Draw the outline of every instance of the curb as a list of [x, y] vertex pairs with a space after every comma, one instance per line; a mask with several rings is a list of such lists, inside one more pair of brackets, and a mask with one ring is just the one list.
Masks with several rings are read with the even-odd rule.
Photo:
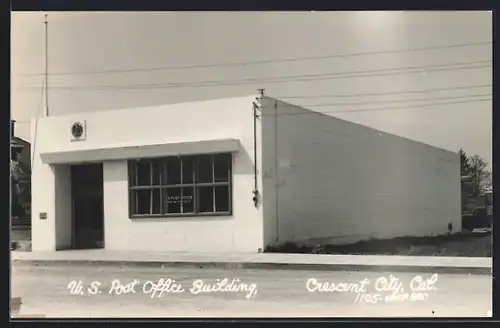
[[34, 260], [12, 259], [13, 263], [31, 264], [36, 266], [43, 265], [82, 265], [115, 266], [150, 267], [163, 268], [167, 267], [188, 268], [210, 268], [233, 269], [256, 269], [279, 270], [323, 271], [346, 271], [369, 272], [391, 272], [414, 273], [430, 273], [453, 274], [488, 275], [492, 275], [492, 267], [462, 267], [440, 266], [393, 265], [345, 264], [327, 264], [277, 263], [255, 262], [199, 262], [177, 261], [129, 261], [83, 260]]

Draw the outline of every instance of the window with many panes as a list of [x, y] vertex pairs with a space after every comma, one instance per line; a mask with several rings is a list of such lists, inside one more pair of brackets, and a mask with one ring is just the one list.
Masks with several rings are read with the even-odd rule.
[[208, 155], [164, 157], [165, 158], [132, 160], [128, 161], [129, 177], [129, 193], [130, 217], [172, 216], [216, 214], [231, 214], [231, 169], [232, 159], [231, 154], [211, 154]]

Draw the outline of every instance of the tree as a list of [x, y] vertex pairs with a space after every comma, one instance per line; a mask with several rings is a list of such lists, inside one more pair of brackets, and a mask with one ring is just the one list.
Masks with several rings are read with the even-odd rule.
[[469, 158], [465, 151], [462, 149], [460, 149], [459, 152], [460, 158], [461, 172], [461, 176], [466, 176], [469, 174], [470, 168]]
[[20, 217], [27, 216], [31, 215], [31, 168], [27, 165], [21, 162], [11, 160], [10, 164], [11, 180], [11, 203], [12, 215]]
[[469, 173], [472, 179], [473, 189], [473, 195], [478, 196], [491, 186], [491, 172], [487, 171], [487, 167], [488, 163], [480, 156], [476, 154], [468, 158], [469, 165], [470, 163]]
[[487, 172], [480, 186], [480, 188], [483, 193], [488, 191], [492, 191], [492, 185], [493, 187], [492, 180], [492, 174], [491, 172]]

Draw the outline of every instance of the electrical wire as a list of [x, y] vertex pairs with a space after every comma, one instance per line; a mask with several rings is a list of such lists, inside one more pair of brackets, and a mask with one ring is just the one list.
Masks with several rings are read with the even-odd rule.
[[[481, 94], [462, 96], [431, 98], [408, 99], [402, 100], [374, 101], [359, 102], [345, 103], [328, 103], [314, 104], [300, 105], [300, 107], [311, 107], [334, 106], [368, 105], [377, 103], [378, 104], [382, 103], [387, 104], [411, 102], [430, 101], [452, 99], [462, 99], [487, 96], [492, 96], [489, 92], [488, 94]], [[475, 87], [488, 87], [492, 85], [475, 85], [477, 86], [450, 88], [439, 88], [435, 89], [415, 90], [400, 91], [400, 92], [356, 94], [346, 95], [338, 95], [341, 96], [354, 96], [377, 95], [389, 94], [404, 93], [428, 91], [437, 91], [457, 89], [463, 89]], [[272, 97], [278, 99], [293, 98], [295, 97]], [[326, 96], [319, 96], [316, 98], [332, 97], [336, 97], [333, 95]], [[289, 104], [291, 105], [285, 105], [280, 107], [295, 107], [296, 105]], [[16, 121], [16, 123], [31, 123], [28, 121]], [[362, 110], [356, 110], [359, 111], [371, 111], [371, 109], [364, 109]], [[440, 102], [435, 105], [446, 104], [446, 102]], [[315, 98], [306, 96], [304, 97], [296, 97], [299, 98]], [[349, 110], [345, 112], [350, 112], [353, 110]], [[43, 95], [43, 88], [42, 93]]]
[[[473, 62], [466, 62], [450, 64], [446, 64], [419, 66], [413, 66], [401, 68], [384, 69], [349, 71], [343, 72], [320, 74], [313, 74], [277, 77], [257, 78], [234, 80], [225, 80], [197, 81], [181, 83], [165, 84], [121, 85], [79, 86], [51, 86], [51, 89], [90, 90], [102, 91], [115, 90], [142, 90], [152, 88], [158, 88], [162, 89], [169, 88], [196, 87], [223, 85], [251, 84], [267, 82], [277, 83], [318, 80], [330, 80], [346, 78], [397, 75], [406, 74], [429, 73], [439, 71], [455, 71], [491, 67], [491, 63], [491, 61], [477, 61]], [[486, 64], [466, 67], [455, 67], [459, 65], [479, 64], [477, 63], [490, 63]], [[365, 74], [365, 73], [376, 72], [373, 74]], [[361, 74], [359, 75], [351, 75], [353, 74]], [[406, 72], [399, 72], [404, 70]]]
[[[62, 75], [85, 75], [110, 74], [136, 72], [146, 72], [172, 70], [193, 69], [202, 68], [225, 67], [240, 66], [264, 64], [316, 60], [334, 58], [338, 58], [362, 56], [385, 54], [411, 52], [441, 49], [459, 48], [492, 44], [491, 40], [486, 42], [480, 42], [460, 44], [411, 48], [365, 52], [337, 54], [309, 57], [301, 57], [278, 59], [252, 61], [219, 63], [192, 65], [185, 65], [164, 67], [148, 68], [119, 69], [115, 69], [88, 71], [77, 71], [50, 73], [51, 76]], [[21, 74], [18, 76], [34, 76], [45, 75], [45, 73], [37, 73], [33, 74]]]
[[[282, 99], [298, 99], [327, 98], [346, 97], [367, 96], [390, 95], [402, 94], [421, 93], [442, 91], [455, 90], [459, 90], [477, 88], [491, 87], [491, 84], [487, 84], [483, 85], [478, 85], [466, 86], [443, 88], [412, 90], [407, 90], [377, 93], [369, 93], [347, 94], [326, 95], [308, 96], [291, 96], [287, 97], [281, 96], [273, 96], [273, 98]], [[465, 98], [470, 97], [486, 96], [491, 94], [480, 94], [476, 95], [460, 96], [434, 98], [423, 98], [399, 100], [376, 101], [349, 103], [343, 103], [333, 104], [329, 103], [325, 104], [315, 104], [303, 105], [306, 106], [331, 106], [354, 105], [359, 105], [377, 103], [385, 103], [389, 104], [394, 103], [418, 101], [427, 101], [449, 99]], [[15, 121], [19, 124], [30, 123], [30, 121]]]
[[[273, 116], [304, 115], [332, 113], [345, 113], [366, 112], [370, 112], [390, 110], [407, 109], [411, 109], [421, 107], [426, 107], [443, 105], [458, 104], [479, 102], [488, 101], [492, 101], [492, 97], [487, 99], [481, 99], [464, 101], [450, 102], [441, 102], [437, 103], [423, 104], [407, 106], [389, 107], [376, 108], [353, 110], [343, 110], [321, 111], [315, 111], [292, 113], [263, 113], [262, 116]], [[280, 106], [277, 108], [288, 107], [301, 107], [303, 106], [286, 105], [284, 106]], [[268, 108], [266, 107], [258, 107], [261, 108]]]
[[369, 96], [390, 95], [401, 94], [405, 94], [422, 93], [443, 91], [456, 90], [470, 89], [479, 88], [492, 87], [492, 84], [486, 84], [482, 85], [475, 85], [443, 88], [423, 89], [407, 90], [386, 92], [374, 93], [365, 93], [343, 94], [316, 95], [304, 96], [273, 96], [274, 98], [283, 99], [296, 99], [319, 98], [329, 98], [346, 97]]
[[348, 103], [328, 103], [312, 104], [300, 105], [301, 107], [324, 106], [343, 106], [362, 105], [366, 105], [380, 103], [388, 104], [397, 103], [411, 102], [418, 101], [432, 101], [437, 100], [458, 99], [476, 97], [492, 96], [490, 92], [485, 94], [482, 94], [462, 96], [454, 96], [434, 98], [427, 98], [413, 99], [399, 100], [377, 101], [352, 102]]
[[[444, 91], [455, 90], [459, 90], [479, 88], [491, 87], [491, 84], [486, 84], [482, 85], [477, 85], [453, 87], [428, 89], [410, 90], [405, 90], [377, 93], [338, 94], [309, 96], [291, 96], [287, 97], [283, 96], [272, 96], [273, 98], [280, 99], [318, 99], [325, 98], [360, 97], [369, 96], [390, 95], [405, 94], [420, 93]], [[489, 94], [481, 94], [477, 95], [460, 96], [436, 98], [424, 98], [414, 99], [398, 100], [378, 101], [360, 102], [356, 103], [322, 104], [312, 104], [306, 106], [319, 106], [342, 105], [355, 105], [377, 103], [384, 103], [420, 101], [429, 101], [443, 99], [452, 99], [468, 97], [474, 97], [486, 95], [491, 95]], [[25, 124], [30, 123], [30, 121], [15, 121], [19, 124]]]
[[[306, 114], [329, 113], [340, 113], [363, 112], [402, 109], [409, 109], [419, 107], [423, 107], [453, 104], [470, 103], [475, 102], [490, 101], [492, 98], [482, 99], [472, 99], [470, 98], [491, 96], [490, 92], [488, 94], [482, 94], [462, 96], [431, 98], [412, 99], [400, 100], [378, 101], [355, 102], [345, 103], [328, 103], [300, 105], [285, 104], [280, 106], [280, 108], [293, 107], [320, 107], [327, 106], [332, 107], [360, 105], [381, 104], [381, 103], [389, 105], [391, 104], [398, 103], [442, 100], [453, 99], [470, 99], [463, 101], [441, 102], [436, 103], [418, 104], [406, 106], [375, 108], [360, 109], [356, 110], [343, 110], [321, 111], [314, 111], [307, 113], [280, 113], [277, 115], [301, 115]], [[35, 121], [35, 133], [33, 141], [33, 150], [35, 150], [38, 118]], [[29, 123], [29, 121], [16, 121], [16, 123]], [[41, 99], [37, 111], [40, 112]], [[44, 90], [42, 87], [42, 96]]]
[[[389, 105], [393, 103], [420, 101], [430, 101], [450, 99], [468, 99], [470, 100], [458, 101], [417, 104], [406, 106], [389, 107], [346, 110], [313, 111], [302, 113], [278, 113], [278, 115], [302, 115], [306, 114], [339, 113], [366, 112], [379, 111], [403, 109], [409, 109], [421, 107], [437, 106], [441, 105], [456, 104], [480, 102], [493, 100], [491, 98], [481, 99], [471, 99], [469, 98], [478, 97], [491, 96], [491, 94], [480, 94], [478, 95], [474, 95], [454, 97], [446, 97], [427, 99], [417, 99], [394, 101], [369, 102], [347, 103], [329, 103], [305, 105], [297, 105], [287, 104], [279, 106], [279, 108], [290, 108], [299, 107], [299, 108], [328, 106], [333, 107], [357, 105], [368, 105], [374, 103], [385, 103]], [[38, 119], [35, 120], [35, 126], [34, 147], [36, 142], [37, 123]], [[269, 114], [264, 113], [264, 117], [269, 115], [273, 116], [277, 114]], [[258, 107], [262, 109], [267, 107]], [[23, 121], [15, 121], [18, 122], [25, 122]]]

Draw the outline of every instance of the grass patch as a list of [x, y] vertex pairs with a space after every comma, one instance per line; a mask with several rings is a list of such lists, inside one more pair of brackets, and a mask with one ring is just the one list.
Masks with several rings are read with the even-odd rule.
[[321, 244], [316, 246], [309, 246], [299, 245], [295, 243], [286, 243], [278, 246], [266, 248], [266, 252], [277, 253], [323, 254], [375, 255], [432, 256], [486, 257], [492, 257], [492, 241], [491, 232], [484, 233], [461, 233], [431, 237], [402, 237], [390, 239], [375, 239], [357, 242], [352, 244], [342, 245]]

